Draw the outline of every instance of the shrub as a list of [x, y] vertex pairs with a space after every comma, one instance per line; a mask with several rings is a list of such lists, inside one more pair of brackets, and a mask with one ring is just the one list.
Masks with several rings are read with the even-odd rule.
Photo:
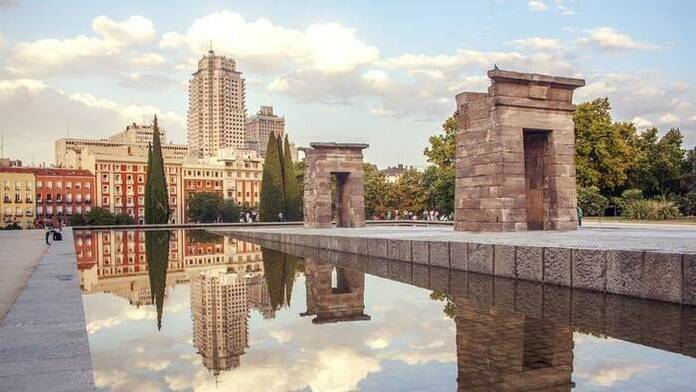
[[623, 192], [622, 191], [621, 198], [622, 198], [627, 201], [632, 200], [641, 200], [645, 197], [643, 197], [643, 192], [641, 189], [637, 189], [633, 188], [634, 189], [628, 189]]
[[14, 222], [5, 226], [2, 230], [21, 230], [21, 227], [17, 224], [19, 223]]
[[676, 218], [680, 215], [678, 209], [674, 203], [669, 201], [655, 200], [634, 200], [626, 204], [623, 212], [623, 216], [630, 219], [647, 220], [663, 220]]
[[117, 214], [114, 218], [114, 224], [117, 225], [131, 225], [135, 224], [135, 219], [131, 216], [125, 213]]
[[73, 214], [68, 217], [68, 225], [71, 226], [75, 227], [80, 226], [85, 226], [86, 224], [86, 220], [83, 214]]
[[692, 191], [683, 196], [678, 196], [675, 200], [676, 205], [677, 205], [681, 213], [686, 216], [696, 216], [696, 191]]
[[238, 222], [240, 215], [240, 208], [231, 200], [224, 200], [222, 195], [209, 192], [193, 193], [189, 199], [188, 212], [189, 220], [193, 222], [202, 222], [206, 223], [215, 222]]
[[602, 195], [597, 187], [578, 187], [578, 192], [577, 194], [579, 207], [583, 210], [583, 215], [590, 216], [602, 215], [608, 206], [609, 201], [606, 197]]

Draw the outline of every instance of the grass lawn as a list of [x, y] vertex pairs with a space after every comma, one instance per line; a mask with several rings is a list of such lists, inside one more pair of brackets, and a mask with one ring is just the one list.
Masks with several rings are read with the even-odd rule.
[[668, 220], [638, 220], [628, 219], [621, 217], [584, 217], [583, 221], [594, 223], [633, 223], [656, 224], [689, 225], [696, 225], [696, 217], [684, 217]]

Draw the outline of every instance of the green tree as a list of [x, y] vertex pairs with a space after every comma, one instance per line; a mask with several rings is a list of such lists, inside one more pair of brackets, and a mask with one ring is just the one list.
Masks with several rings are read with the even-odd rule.
[[682, 148], [683, 134], [677, 129], [672, 129], [659, 138], [657, 128], [650, 128], [640, 134], [637, 140], [637, 163], [631, 174], [631, 184], [644, 190], [645, 194], [650, 197], [659, 196], [665, 200], [669, 193], [676, 194], [682, 193], [681, 186], [683, 182], [685, 165], [685, 152]]
[[441, 133], [431, 136], [429, 139], [430, 146], [425, 149], [424, 152], [428, 162], [440, 167], [454, 167], [456, 155], [456, 136], [458, 129], [457, 121], [452, 115], [443, 123]]
[[426, 191], [423, 186], [423, 174], [413, 169], [406, 171], [392, 186], [388, 188], [389, 192], [387, 198], [390, 206], [402, 212], [407, 211], [417, 213], [423, 211], [426, 207]]
[[436, 290], [430, 294], [430, 298], [436, 301], [440, 301], [444, 303], [443, 313], [450, 318], [453, 319], [456, 317], [457, 311], [456, 304], [452, 296], [446, 293]]
[[148, 154], [148, 174], [145, 187], [147, 202], [145, 208], [145, 220], [147, 224], [162, 224], [168, 222], [171, 212], [169, 205], [169, 201], [161, 146], [160, 134], [156, 114], [153, 120], [153, 142], [151, 150]]
[[368, 219], [382, 214], [386, 214], [388, 210], [387, 201], [387, 188], [391, 185], [387, 182], [385, 174], [379, 171], [375, 165], [367, 163], [363, 163], [363, 176], [365, 200], [365, 212]]
[[134, 218], [126, 213], [121, 213], [114, 216], [114, 224], [117, 225], [133, 225], [136, 223]]
[[283, 167], [283, 187], [285, 195], [286, 215], [288, 221], [299, 221], [303, 220], [301, 187], [295, 171], [295, 166], [293, 163], [288, 136], [286, 135], [284, 140]]
[[149, 230], [145, 231], [146, 249], [146, 255], [150, 285], [151, 299], [156, 308], [158, 330], [161, 330], [164, 299], [166, 287], [166, 281], [169, 253], [169, 247], [170, 231]]
[[426, 191], [427, 209], [435, 209], [445, 214], [450, 214], [454, 212], [455, 182], [455, 171], [454, 167], [440, 167], [432, 165], [426, 168], [423, 174], [423, 185]]
[[608, 98], [600, 98], [593, 101], [578, 105], [573, 117], [575, 125], [576, 153], [576, 172], [578, 185], [585, 187], [597, 187], [605, 193], [609, 193], [622, 186], [626, 183], [629, 169], [634, 165], [635, 152], [633, 145], [636, 138], [636, 131], [634, 125], [630, 123], [613, 123], [609, 112], [611, 107]]
[[90, 210], [85, 216], [85, 221], [88, 225], [92, 226], [99, 225], [112, 225], [116, 224], [114, 215], [108, 210], [104, 208], [100, 207], [95, 207]]
[[238, 222], [241, 210], [232, 200], [224, 200], [223, 196], [217, 193], [209, 192], [201, 192], [192, 194], [189, 199], [188, 208], [188, 216], [190, 221], [207, 223], [216, 222]]
[[577, 193], [578, 205], [583, 211], [584, 216], [594, 216], [603, 215], [605, 210], [608, 208], [609, 200], [601, 194], [599, 188], [595, 187], [578, 187]]
[[449, 117], [442, 125], [442, 129], [440, 133], [429, 138], [430, 145], [424, 152], [428, 162], [433, 165], [427, 167], [423, 177], [427, 203], [427, 208], [432, 209], [436, 209], [442, 213], [449, 214], [454, 211], [455, 174], [456, 158], [456, 136], [458, 129], [458, 125], [455, 117]]
[[282, 166], [281, 154], [279, 150], [280, 143], [275, 135], [272, 132], [268, 141], [262, 176], [262, 185], [261, 187], [259, 213], [261, 221], [269, 222], [278, 221], [278, 213], [286, 211], [284, 196]]

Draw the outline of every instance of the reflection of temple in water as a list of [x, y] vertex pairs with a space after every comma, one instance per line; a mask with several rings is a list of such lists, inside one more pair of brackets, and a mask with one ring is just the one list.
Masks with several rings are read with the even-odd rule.
[[248, 332], [249, 304], [247, 296], [247, 279], [243, 271], [235, 272], [224, 268], [207, 269], [191, 277], [191, 311], [193, 322], [193, 343], [202, 357], [205, 367], [217, 374], [222, 371], [238, 367], [240, 363], [240, 358], [248, 345]]
[[317, 324], [347, 321], [370, 320], [370, 316], [365, 314], [364, 296], [365, 280], [364, 273], [347, 269], [307, 259], [305, 263], [305, 274], [307, 311], [301, 314], [303, 316], [316, 315], [312, 322]]
[[521, 313], [502, 311], [493, 307], [478, 307], [472, 302], [459, 297], [456, 301], [456, 342], [458, 369], [458, 390], [465, 391], [513, 390], [520, 391], [570, 391], [574, 386], [571, 380], [573, 368], [573, 338], [571, 326], [557, 324], [548, 320], [543, 320], [527, 316]]

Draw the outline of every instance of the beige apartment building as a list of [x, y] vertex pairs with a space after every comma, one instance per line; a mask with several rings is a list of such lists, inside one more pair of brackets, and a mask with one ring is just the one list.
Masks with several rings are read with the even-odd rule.
[[0, 190], [2, 193], [0, 199], [0, 225], [3, 227], [16, 222], [21, 228], [31, 228], [35, 219], [35, 201], [36, 197], [35, 182], [35, 176], [31, 171], [16, 167], [2, 167], [0, 170]]
[[285, 118], [274, 114], [272, 106], [261, 106], [257, 114], [247, 118], [245, 127], [247, 139], [253, 143], [261, 156], [265, 157], [267, 144], [271, 134], [275, 134], [278, 137], [284, 137], [285, 129]]
[[[83, 152], [89, 148], [92, 153], [113, 154], [126, 150], [130, 155], [147, 157], [147, 145], [152, 142], [153, 134], [153, 125], [142, 125], [133, 123], [127, 126], [125, 130], [105, 139], [77, 138], [62, 138], [55, 141], [55, 165], [62, 168], [83, 168], [82, 159]], [[168, 143], [162, 143], [162, 155], [166, 158], [185, 159], [189, 154], [189, 149], [187, 145]], [[166, 141], [166, 131], [160, 127], [161, 140]]]
[[240, 72], [236, 70], [236, 61], [224, 56], [218, 56], [211, 50], [198, 61], [198, 68], [189, 83], [189, 108], [187, 118], [188, 140], [192, 155], [197, 158], [210, 157], [215, 157], [219, 149], [230, 147], [242, 149], [246, 147], [245, 122], [246, 115], [245, 96], [245, 81]]
[[220, 165], [224, 168], [223, 194], [225, 199], [234, 200], [237, 205], [254, 208], [259, 205], [263, 168], [263, 160], [254, 149], [243, 149], [227, 148], [218, 151], [217, 157], [204, 159], [205, 162]]

